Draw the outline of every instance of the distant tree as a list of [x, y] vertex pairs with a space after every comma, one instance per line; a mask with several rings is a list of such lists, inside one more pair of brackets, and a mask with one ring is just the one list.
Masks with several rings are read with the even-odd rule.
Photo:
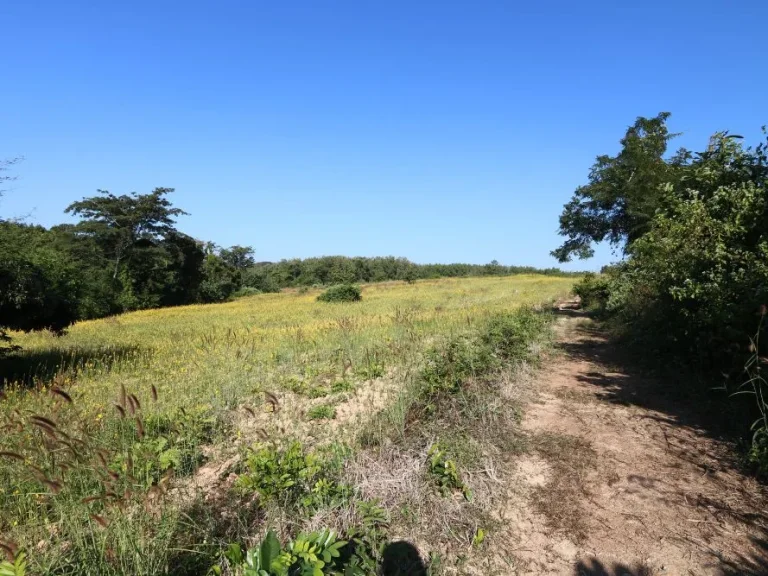
[[241, 276], [240, 272], [216, 254], [207, 254], [202, 263], [202, 279], [199, 289], [200, 301], [205, 302], [220, 302], [226, 300], [237, 290], [241, 287]]
[[43, 228], [3, 220], [0, 224], [0, 340], [8, 341], [6, 330], [17, 330], [26, 331], [44, 329], [60, 332], [77, 318], [77, 303], [78, 287], [76, 271], [71, 262], [53, 249]]
[[485, 265], [484, 268], [485, 274], [490, 276], [497, 275], [501, 275], [505, 273], [505, 269], [498, 261], [494, 259], [490, 263]]
[[668, 160], [664, 159], [669, 142], [675, 135], [668, 131], [666, 121], [671, 114], [664, 112], [653, 118], [639, 117], [627, 131], [621, 142], [622, 148], [617, 156], [599, 155], [590, 171], [588, 184], [577, 188], [570, 202], [566, 204], [560, 219], [559, 233], [567, 238], [563, 244], [551, 253], [561, 262], [568, 262], [574, 255], [581, 259], [590, 257], [594, 254], [593, 244], [605, 241], [622, 248], [647, 232], [656, 211], [662, 204], [665, 193], [665, 185], [678, 179], [679, 168], [687, 162], [689, 155], [684, 149]]
[[[76, 319], [76, 302], [77, 286], [74, 272], [69, 261], [53, 250], [43, 228], [30, 226], [0, 218], [0, 341], [8, 342], [7, 330], [17, 330], [28, 331], [46, 328], [59, 332]], [[20, 159], [0, 161], [0, 197], [5, 190], [5, 186], [16, 177], [4, 173]]]
[[179, 208], [174, 208], [165, 196], [174, 190], [171, 188], [157, 188], [148, 194], [138, 194], [134, 192], [129, 195], [116, 196], [105, 190], [98, 190], [99, 196], [85, 198], [68, 206], [65, 212], [75, 214], [83, 219], [78, 225], [78, 231], [97, 239], [113, 263], [113, 278], [117, 278], [122, 263], [130, 258], [137, 246], [142, 245], [154, 244], [175, 231], [175, 217], [188, 214]]
[[228, 264], [238, 270], [243, 270], [255, 264], [253, 247], [234, 245], [229, 248], [219, 250], [219, 256]]

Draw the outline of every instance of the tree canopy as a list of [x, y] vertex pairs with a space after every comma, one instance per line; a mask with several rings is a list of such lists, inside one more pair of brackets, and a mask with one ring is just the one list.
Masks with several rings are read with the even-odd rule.
[[665, 123], [671, 114], [664, 112], [652, 118], [639, 117], [627, 130], [621, 141], [621, 150], [616, 156], [604, 155], [598, 156], [589, 173], [589, 183], [576, 189], [571, 200], [565, 206], [560, 219], [559, 234], [566, 237], [563, 244], [551, 253], [561, 262], [569, 261], [575, 256], [582, 259], [591, 257], [594, 252], [594, 244], [605, 241], [622, 249], [646, 232], [653, 217], [663, 198], [663, 185], [676, 180], [679, 166], [683, 166], [690, 155], [683, 149], [670, 159], [665, 158], [669, 142], [675, 135], [670, 133]]

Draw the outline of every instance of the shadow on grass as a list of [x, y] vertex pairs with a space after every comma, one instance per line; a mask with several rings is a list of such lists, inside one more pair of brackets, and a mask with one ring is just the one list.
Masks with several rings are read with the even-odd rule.
[[382, 576], [427, 576], [427, 569], [416, 547], [407, 541], [397, 541], [387, 544], [383, 551], [381, 571]]
[[77, 372], [86, 367], [109, 369], [116, 364], [137, 357], [143, 350], [138, 346], [102, 346], [100, 347], [55, 348], [39, 349], [18, 349], [0, 355], [0, 390], [10, 384], [28, 387], [52, 382], [58, 374]]

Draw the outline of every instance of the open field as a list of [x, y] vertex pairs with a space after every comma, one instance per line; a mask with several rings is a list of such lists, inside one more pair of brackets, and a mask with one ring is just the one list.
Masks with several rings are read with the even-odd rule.
[[[439, 543], [445, 534], [472, 550], [482, 544], [483, 487], [461, 469], [479, 465], [478, 435], [487, 435], [514, 411], [500, 402], [500, 390], [465, 383], [483, 380], [490, 371], [509, 386], [512, 370], [525, 360], [543, 328], [527, 317], [507, 314], [520, 306], [551, 302], [569, 292], [572, 278], [523, 276], [388, 283], [365, 286], [361, 303], [331, 304], [316, 302], [317, 291], [259, 295], [224, 304], [148, 310], [74, 325], [63, 338], [45, 332], [13, 336], [22, 351], [4, 360], [3, 373], [9, 375], [0, 407], [4, 435], [0, 443], [0, 533], [8, 546], [22, 545], [33, 573], [204, 574], [228, 541], [251, 545], [273, 527], [284, 542], [302, 531], [328, 526], [351, 535], [359, 519], [381, 539], [390, 525], [435, 550], [433, 573], [440, 567]], [[427, 527], [418, 511], [426, 502], [439, 500], [447, 530]], [[391, 480], [413, 484], [402, 499], [375, 481], [393, 470], [410, 470]], [[437, 443], [440, 430], [467, 429], [445, 445]], [[436, 489], [425, 493], [424, 475], [437, 477]], [[508, 341], [520, 325], [522, 345]], [[423, 415], [424, 426], [413, 427], [416, 413]], [[461, 421], [440, 418], [454, 410]], [[497, 360], [508, 355], [511, 361], [504, 368]], [[473, 437], [473, 419], [481, 423]], [[277, 473], [272, 484], [263, 479]]]

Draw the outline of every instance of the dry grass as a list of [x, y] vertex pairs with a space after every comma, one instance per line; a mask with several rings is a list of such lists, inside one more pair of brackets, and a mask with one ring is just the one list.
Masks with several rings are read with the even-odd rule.
[[532, 500], [538, 512], [545, 517], [550, 527], [557, 532], [564, 534], [577, 543], [583, 541], [586, 535], [585, 512], [582, 504], [586, 495], [586, 475], [596, 466], [596, 453], [588, 442], [579, 437], [553, 433], [537, 433], [531, 439], [531, 448], [549, 463], [551, 470], [546, 485], [534, 487]]
[[[472, 330], [494, 314], [544, 300], [553, 300], [569, 290], [572, 279], [532, 276], [506, 278], [458, 279], [365, 286], [361, 303], [334, 305], [316, 303], [314, 292], [255, 296], [225, 304], [144, 311], [75, 325], [61, 339], [45, 332], [13, 336], [24, 349], [12, 362], [13, 380], [5, 382], [0, 408], [0, 424], [18, 421], [15, 415], [50, 414], [54, 403], [62, 404], [62, 432], [78, 438], [87, 436], [93, 448], [74, 471], [50, 467], [52, 481], [66, 483], [59, 495], [23, 468], [51, 455], [44, 436], [53, 432], [40, 424], [32, 434], [24, 427], [0, 437], [0, 451], [18, 452], [23, 460], [0, 458], [0, 534], [30, 550], [43, 538], [51, 543], [32, 558], [34, 570], [45, 572], [49, 567], [67, 575], [77, 569], [61, 550], [72, 550], [71, 534], [82, 540], [84, 574], [149, 574], [180, 560], [169, 551], [173, 541], [209, 562], [213, 543], [259, 532], [268, 521], [286, 534], [320, 525], [345, 527], [356, 518], [354, 508], [318, 511], [312, 518], [297, 519], [276, 508], [256, 510], [227, 494], [241, 451], [255, 441], [279, 442], [299, 436], [308, 447], [338, 442], [352, 444], [377, 412], [387, 417], [379, 420], [379, 438], [408, 439], [407, 444], [360, 451], [348, 468], [348, 478], [362, 497], [381, 497], [393, 517], [393, 525], [437, 550], [458, 550], [470, 543], [490, 496], [497, 459], [518, 449], [516, 404], [508, 394], [511, 372], [499, 372], [495, 388], [468, 383], [465, 393], [439, 408], [439, 419], [409, 422], [410, 387], [428, 348], [455, 334]], [[427, 444], [439, 434], [447, 442], [477, 497], [472, 505], [439, 496], [425, 483], [423, 472]], [[88, 521], [101, 502], [83, 500], [104, 492], [88, 473], [95, 465], [117, 476], [122, 490], [128, 483], [138, 496], [113, 516], [127, 518], [125, 510], [149, 510], [141, 525]], [[158, 474], [152, 472], [141, 482], [133, 482], [140, 471], [176, 454], [164, 453], [178, 447], [185, 466], [172, 464], [161, 502], [154, 497]], [[323, 404], [334, 405], [335, 419], [310, 419], [311, 408]], [[108, 546], [117, 560], [99, 559], [96, 546]], [[121, 564], [124, 552], [143, 562]], [[56, 398], [59, 389], [73, 400], [71, 405]], [[136, 399], [123, 398], [122, 387]], [[430, 530], [433, 519], [442, 529]], [[97, 453], [107, 462], [98, 465]]]

